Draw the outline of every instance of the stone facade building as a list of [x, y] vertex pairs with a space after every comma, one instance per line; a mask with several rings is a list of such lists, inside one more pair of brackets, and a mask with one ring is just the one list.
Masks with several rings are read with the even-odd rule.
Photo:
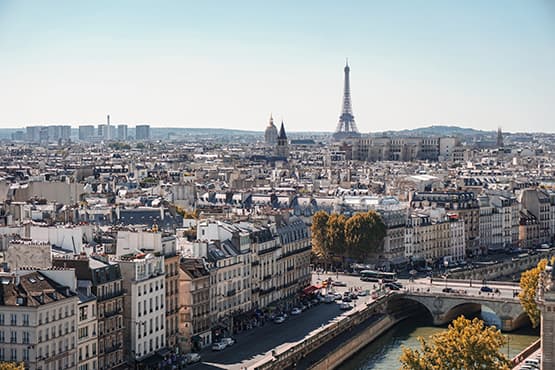
[[[79, 299], [75, 291], [76, 286], [67, 286], [58, 282], [39, 271], [28, 270], [19, 272], [13, 276], [7, 274], [0, 276], [0, 361], [17, 362], [23, 362], [26, 369], [41, 370], [76, 369], [77, 363], [76, 353], [77, 349], [76, 333], [77, 321], [77, 307]], [[73, 275], [73, 270], [68, 272]]]
[[74, 268], [78, 281], [90, 281], [91, 294], [96, 297], [96, 305], [98, 352], [98, 370], [125, 368], [124, 348], [123, 293], [121, 269], [119, 265], [110, 261], [104, 257], [95, 255], [90, 257], [80, 255], [53, 259], [53, 266]]
[[178, 342], [180, 351], [198, 351], [212, 342], [211, 331], [210, 308], [210, 272], [202, 259], [186, 258], [180, 262], [179, 277], [179, 338]]

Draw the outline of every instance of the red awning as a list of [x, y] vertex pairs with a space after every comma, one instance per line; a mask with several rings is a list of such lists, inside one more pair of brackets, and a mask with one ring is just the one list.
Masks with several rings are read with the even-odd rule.
[[310, 286], [309, 286], [303, 289], [303, 293], [308, 295], [309, 294], [310, 294], [319, 289], [318, 287], [312, 285]]

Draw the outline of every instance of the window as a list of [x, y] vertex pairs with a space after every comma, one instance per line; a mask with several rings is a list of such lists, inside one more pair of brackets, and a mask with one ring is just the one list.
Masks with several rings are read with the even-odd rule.
[[23, 325], [25, 326], [29, 326], [29, 314], [23, 314]]
[[16, 361], [17, 359], [17, 349], [13, 348], [11, 350], [11, 361]]
[[0, 331], [0, 343], [3, 343], [5, 341], [4, 332], [5, 331]]
[[17, 315], [15, 314], [11, 314], [11, 324], [12, 326], [16, 326], [17, 324]]
[[28, 348], [24, 348], [23, 351], [23, 361], [29, 361], [29, 350]]
[[82, 327], [84, 328], [79, 328], [79, 339], [80, 339], [84, 338], [88, 336], [88, 327]]
[[15, 331], [11, 331], [11, 343], [17, 343], [17, 332]]
[[88, 306], [84, 306], [79, 308], [79, 319], [80, 321], [85, 320], [87, 320], [88, 316]]
[[30, 337], [29, 332], [25, 332], [27, 331], [23, 332], [23, 343], [25, 344], [29, 344]]

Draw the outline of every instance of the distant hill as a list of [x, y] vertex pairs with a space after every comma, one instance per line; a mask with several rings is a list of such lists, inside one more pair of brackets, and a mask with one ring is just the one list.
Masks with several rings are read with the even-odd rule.
[[402, 136], [470, 136], [487, 135], [491, 135], [495, 131], [487, 131], [479, 130], [471, 128], [465, 128], [456, 126], [438, 125], [433, 125], [431, 126], [405, 130], [393, 131], [387, 131], [376, 133], [372, 136], [387, 136], [391, 135]]

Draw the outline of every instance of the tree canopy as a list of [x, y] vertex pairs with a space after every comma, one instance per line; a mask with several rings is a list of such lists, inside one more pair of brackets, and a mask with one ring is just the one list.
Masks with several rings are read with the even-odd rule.
[[383, 240], [386, 234], [386, 228], [381, 219], [380, 215], [374, 211], [370, 211], [365, 213], [358, 213], [349, 218], [341, 214], [329, 214], [324, 211], [319, 211], [313, 216], [311, 228], [313, 251], [316, 255], [323, 260], [328, 261], [333, 257], [351, 257], [356, 259], [362, 261], [374, 254], [381, 252], [383, 248]]
[[311, 230], [312, 244], [312, 250], [315, 255], [324, 260], [328, 259], [330, 255], [328, 240], [327, 229], [327, 225], [329, 217], [328, 213], [324, 211], [318, 211], [313, 215], [312, 220]]
[[383, 250], [383, 240], [386, 234], [386, 228], [379, 214], [373, 210], [365, 213], [358, 213], [349, 218], [345, 224], [345, 238], [347, 246], [347, 253], [352, 257], [358, 260], [366, 260], [370, 255], [378, 253]]
[[427, 341], [420, 337], [420, 350], [404, 348], [400, 360], [402, 364], [401, 370], [433, 370], [486, 369], [508, 370], [510, 361], [500, 352], [500, 347], [504, 345], [506, 340], [499, 330], [492, 326], [485, 326], [483, 322], [477, 318], [469, 320], [462, 315], [450, 324], [447, 330], [433, 336]]
[[344, 256], [346, 252], [345, 233], [345, 224], [347, 219], [343, 214], [335, 214], [330, 215], [327, 222], [327, 241], [331, 254], [337, 256]]
[[538, 262], [537, 266], [522, 273], [520, 280], [520, 286], [521, 290], [518, 297], [523, 308], [529, 317], [533, 327], [537, 327], [540, 322], [540, 311], [537, 306], [536, 299], [538, 285], [541, 273], [544, 271], [547, 265], [547, 259], [543, 259]]

